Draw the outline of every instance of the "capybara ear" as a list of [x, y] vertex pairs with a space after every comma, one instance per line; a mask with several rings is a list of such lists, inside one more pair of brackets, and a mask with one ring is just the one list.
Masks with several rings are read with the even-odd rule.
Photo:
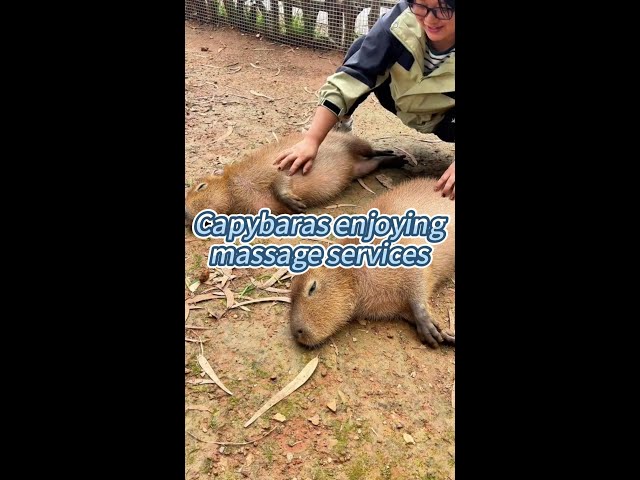
[[208, 184], [204, 182], [202, 183], [201, 183], [196, 187], [195, 191], [199, 192], [207, 188], [208, 186]]

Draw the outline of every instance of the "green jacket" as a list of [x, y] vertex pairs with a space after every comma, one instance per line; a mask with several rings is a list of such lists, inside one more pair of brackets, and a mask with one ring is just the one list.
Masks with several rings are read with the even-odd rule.
[[323, 105], [339, 116], [345, 115], [357, 99], [381, 84], [391, 75], [390, 91], [396, 105], [397, 115], [405, 125], [424, 133], [430, 133], [443, 117], [445, 112], [455, 105], [455, 51], [428, 76], [424, 76], [424, 63], [426, 34], [415, 16], [411, 13], [405, 0], [401, 0], [394, 8], [381, 17], [364, 39], [361, 48], [344, 63], [327, 81], [320, 91], [319, 105]]

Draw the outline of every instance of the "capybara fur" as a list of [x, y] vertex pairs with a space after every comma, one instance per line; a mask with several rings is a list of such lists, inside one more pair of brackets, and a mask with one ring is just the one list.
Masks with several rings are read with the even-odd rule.
[[299, 213], [310, 207], [324, 205], [344, 191], [354, 179], [367, 175], [381, 166], [401, 166], [404, 162], [404, 155], [397, 155], [391, 150], [374, 150], [368, 142], [351, 134], [331, 131], [320, 146], [311, 170], [304, 175], [299, 171], [290, 177], [287, 170], [279, 170], [273, 163], [279, 152], [296, 144], [304, 137], [302, 133], [293, 134], [251, 152], [239, 161], [226, 166], [222, 175], [214, 175], [198, 180], [186, 194], [185, 205], [185, 220], [190, 223], [198, 212], [208, 208], [220, 214], [257, 214], [261, 208], [269, 208], [273, 214]]
[[[446, 226], [447, 236], [443, 242], [432, 244], [431, 261], [427, 267], [395, 268], [374, 267], [342, 268], [317, 267], [293, 278], [291, 288], [290, 329], [295, 339], [305, 346], [316, 346], [338, 331], [350, 321], [359, 318], [374, 320], [382, 319], [403, 318], [416, 326], [420, 340], [433, 347], [444, 342], [455, 344], [455, 337], [437, 328], [433, 322], [434, 315], [429, 300], [440, 282], [453, 278], [455, 270], [454, 255], [455, 224], [454, 211], [455, 202], [433, 190], [437, 180], [428, 178], [418, 178], [401, 183], [372, 202], [368, 208], [377, 208], [383, 214], [403, 216], [407, 209], [414, 208], [418, 215], [427, 215], [431, 218], [437, 215], [449, 215], [450, 219]], [[427, 244], [424, 237], [400, 237], [399, 244]], [[340, 243], [358, 243], [358, 238], [345, 238]], [[376, 239], [373, 243], [379, 244], [382, 239]]]

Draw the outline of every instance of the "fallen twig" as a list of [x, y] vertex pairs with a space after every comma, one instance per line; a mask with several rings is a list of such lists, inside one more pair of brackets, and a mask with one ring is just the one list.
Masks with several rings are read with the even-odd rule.
[[263, 97], [268, 99], [272, 101], [275, 99], [267, 95], [257, 92], [253, 90], [250, 90], [250, 93], [254, 95], [259, 97]]

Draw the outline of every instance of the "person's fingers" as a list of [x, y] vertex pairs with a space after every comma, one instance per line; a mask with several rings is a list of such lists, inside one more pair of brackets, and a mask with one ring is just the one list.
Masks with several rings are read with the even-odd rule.
[[291, 176], [295, 174], [298, 170], [305, 162], [305, 161], [302, 157], [298, 157], [293, 163], [289, 169], [289, 171], [288, 175]]
[[273, 165], [276, 165], [280, 163], [285, 157], [291, 153], [291, 151], [290, 150], [287, 150], [280, 152], [273, 163]]
[[438, 191], [442, 189], [449, 177], [449, 175], [448, 171], [446, 171], [437, 182], [434, 188], [434, 191]]
[[310, 160], [306, 162], [303, 167], [302, 174], [304, 175], [311, 170], [313, 164], [313, 160]]
[[286, 170], [290, 163], [296, 160], [297, 156], [293, 153], [288, 155], [288, 156], [281, 160], [280, 164], [278, 166], [278, 170]]

